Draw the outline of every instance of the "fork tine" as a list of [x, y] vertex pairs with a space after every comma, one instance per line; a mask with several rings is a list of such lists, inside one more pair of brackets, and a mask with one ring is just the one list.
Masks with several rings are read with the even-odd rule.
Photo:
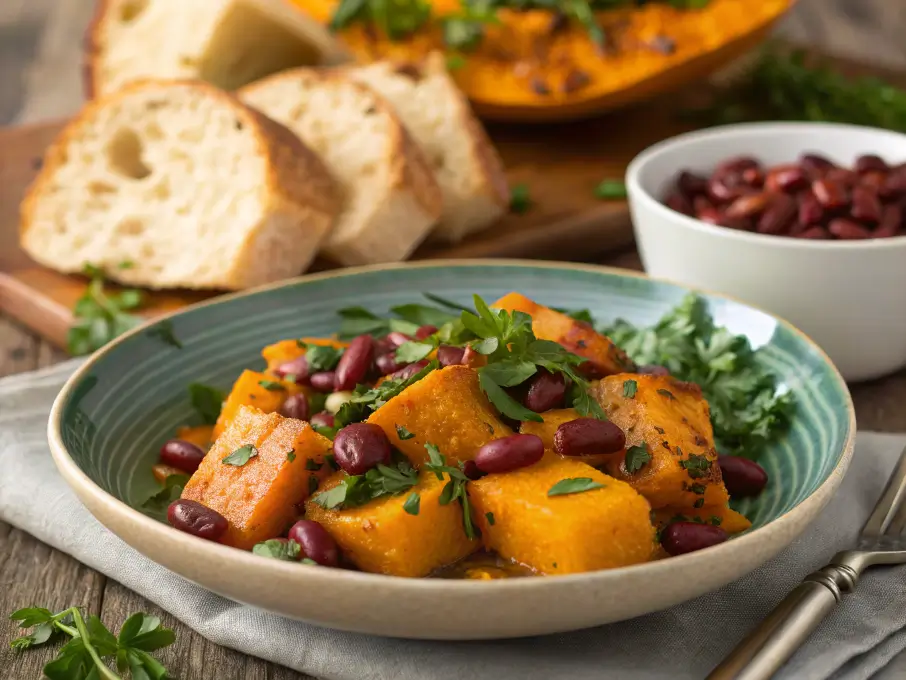
[[[903, 502], [906, 498], [906, 448], [903, 449], [896, 467], [871, 515], [862, 529], [862, 536], [876, 538], [885, 533], [893, 520], [895, 514], [902, 506], [906, 506]], [[897, 519], [906, 522], [906, 514], [901, 512]]]

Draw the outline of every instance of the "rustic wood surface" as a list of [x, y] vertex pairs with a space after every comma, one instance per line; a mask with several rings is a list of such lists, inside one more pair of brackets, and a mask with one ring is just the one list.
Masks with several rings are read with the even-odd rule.
[[[129, 613], [140, 610], [156, 614], [177, 631], [177, 643], [160, 655], [175, 677], [190, 680], [198, 678], [303, 680], [306, 676], [212, 644], [146, 600], [18, 530], [0, 523], [0, 675], [11, 680], [31, 680], [41, 677], [41, 667], [51, 656], [43, 650], [13, 655], [2, 641], [14, 637], [13, 625], [5, 621], [5, 613], [22, 606], [41, 605], [59, 609], [79, 603], [117, 628]], [[0, 125], [61, 118], [71, 115], [79, 106], [78, 58], [81, 32], [91, 10], [91, 0], [0, 0]], [[779, 31], [784, 37], [838, 54], [899, 68], [906, 68], [906, 44], [901, 40], [906, 28], [906, 14], [902, 10], [902, 0], [801, 0]], [[884, 379], [853, 387], [860, 428], [885, 431], [906, 431], [906, 371]], [[13, 322], [0, 316], [0, 376], [21, 372], [60, 361], [64, 355]], [[607, 264], [637, 267], [637, 256], [631, 252], [608, 259]]]

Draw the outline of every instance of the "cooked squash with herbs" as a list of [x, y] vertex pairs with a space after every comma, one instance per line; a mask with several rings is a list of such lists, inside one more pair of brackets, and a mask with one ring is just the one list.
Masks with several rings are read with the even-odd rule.
[[213, 437], [218, 437], [226, 430], [237, 415], [242, 406], [251, 406], [265, 413], [270, 413], [278, 411], [288, 396], [299, 393], [302, 389], [294, 383], [281, 380], [273, 376], [245, 369], [234, 384], [224, 403], [221, 413], [213, 430]]
[[318, 338], [302, 337], [304, 338], [283, 340], [265, 347], [261, 354], [267, 364], [267, 369], [270, 373], [277, 367], [286, 362], [296, 359], [305, 355], [309, 345], [323, 346], [338, 349], [344, 349], [348, 343], [328, 338]]
[[748, 530], [751, 526], [751, 522], [740, 513], [726, 506], [709, 506], [705, 505], [700, 508], [681, 508], [671, 507], [661, 508], [654, 511], [654, 520], [656, 525], [661, 528], [674, 521], [692, 521], [719, 526], [729, 534], [735, 534]]
[[[558, 428], [563, 424], [581, 418], [576, 410], [571, 408], [551, 410], [542, 414], [543, 422], [523, 422], [520, 426], [520, 432], [526, 434], [533, 434], [541, 438], [546, 451], [552, 452], [554, 448], [554, 438]], [[605, 454], [583, 455], [575, 459], [592, 466], [599, 467], [612, 458], [614, 454]]]

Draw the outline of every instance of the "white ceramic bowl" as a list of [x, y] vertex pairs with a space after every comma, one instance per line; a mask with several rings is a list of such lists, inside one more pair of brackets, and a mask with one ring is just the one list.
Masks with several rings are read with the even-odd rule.
[[846, 380], [855, 381], [879, 377], [906, 365], [906, 236], [865, 241], [818, 241], [764, 235], [714, 226], [673, 211], [661, 203], [677, 173], [683, 169], [709, 175], [719, 162], [735, 156], [750, 155], [769, 165], [795, 161], [802, 153], [815, 152], [849, 168], [859, 154], [874, 153], [891, 163], [906, 162], [906, 134], [849, 125], [814, 123], [758, 123], [726, 126], [678, 136], [656, 144], [637, 156], [626, 171], [627, 188], [637, 243], [646, 272], [655, 277], [735, 296], [788, 320], [812, 337], [830, 356]]

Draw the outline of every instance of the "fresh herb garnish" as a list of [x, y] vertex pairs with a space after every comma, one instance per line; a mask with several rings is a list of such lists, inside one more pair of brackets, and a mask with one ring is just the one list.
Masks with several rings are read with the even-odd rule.
[[115, 338], [141, 323], [142, 319], [128, 312], [141, 306], [143, 302], [143, 293], [135, 289], [125, 289], [117, 293], [110, 293], [105, 290], [105, 278], [102, 270], [95, 266], [86, 264], [83, 272], [90, 279], [83, 295], [77, 300], [73, 310], [74, 322], [67, 335], [67, 348], [70, 354], [77, 356], [87, 354], [97, 350]]
[[314, 560], [310, 558], [305, 557], [300, 560], [300, 564], [312, 565], [316, 566], [318, 563]]
[[489, 526], [494, 526], [495, 524], [495, 518], [493, 512], [485, 512], [485, 516]]
[[656, 389], [657, 393], [671, 400], [676, 400], [676, 398], [673, 394], [673, 393], [666, 389]]
[[559, 481], [549, 489], [547, 494], [549, 497], [579, 493], [605, 487], [605, 485], [597, 482], [587, 477], [580, 477], [578, 478], [566, 478]]
[[432, 361], [419, 372], [407, 379], [385, 380], [379, 385], [372, 388], [362, 385], [357, 386], [355, 392], [349, 401], [343, 404], [335, 416], [335, 427], [339, 428], [354, 422], [359, 422], [366, 419], [370, 413], [376, 410], [411, 385], [419, 381], [440, 365], [436, 361]]
[[403, 510], [410, 515], [417, 516], [420, 510], [420, 495], [416, 492], [412, 492], [407, 498], [403, 505]]
[[[289, 450], [286, 455], [287, 460], [291, 463], [295, 461], [296, 457], [296, 455], [294, 449]], [[306, 463], [306, 468], [309, 461], [310, 463], [310, 458]]]
[[690, 454], [686, 460], [680, 461], [680, 466], [684, 468], [692, 479], [706, 477], [711, 467], [711, 462], [706, 456], [697, 454]]
[[146, 514], [162, 521], [166, 520], [167, 511], [170, 504], [179, 499], [185, 486], [191, 477], [187, 474], [173, 474], [166, 478], [162, 489], [155, 493], [142, 503], [139, 509]]
[[627, 398], [634, 398], [636, 394], [638, 385], [636, 380], [627, 380], [623, 382], [623, 396]]
[[314, 494], [317, 490], [319, 483], [319, 481], [317, 477], [311, 474], [308, 479], [308, 491], [309, 495]]
[[455, 71], [464, 68], [467, 63], [466, 57], [460, 54], [449, 54], [446, 58], [446, 67], [448, 71]]
[[398, 347], [395, 353], [395, 357], [397, 362], [405, 364], [415, 363], [427, 357], [435, 348], [434, 344], [411, 341], [404, 343]]
[[165, 320], [160, 322], [154, 327], [146, 331], [146, 336], [155, 338], [166, 344], [174, 347], [178, 349], [182, 349], [184, 344], [175, 336], [172, 321]]
[[642, 445], [632, 446], [627, 449], [624, 461], [627, 472], [631, 474], [638, 471], [651, 461], [652, 457], [647, 448], [647, 444], [643, 442]]
[[513, 186], [511, 190], [510, 203], [509, 207], [511, 212], [519, 214], [525, 213], [528, 210], [532, 203], [528, 186], [524, 182]]
[[312, 501], [326, 509], [357, 507], [382, 496], [399, 495], [409, 490], [418, 483], [418, 472], [405, 460], [401, 460], [392, 466], [380, 464], [363, 475], [348, 475], [335, 486], [312, 496]]
[[746, 337], [734, 335], [726, 329], [716, 326], [704, 300], [691, 293], [676, 307], [651, 328], [639, 329], [624, 321], [618, 321], [604, 332], [638, 364], [655, 364], [665, 366], [676, 379], [698, 383], [709, 404], [717, 448], [722, 451], [752, 457], [764, 450], [764, 445], [788, 427], [794, 406], [792, 395], [778, 386], [776, 379], [760, 360], [759, 350], [754, 351]]
[[414, 433], [411, 432], [403, 426], [396, 424], [396, 430], [398, 437], [401, 441], [409, 440], [415, 437]]
[[301, 551], [299, 544], [292, 540], [269, 539], [254, 546], [252, 550], [253, 553], [260, 556], [287, 561], [296, 561]]
[[594, 190], [594, 194], [596, 198], [604, 200], [617, 200], [626, 198], [627, 192], [625, 183], [621, 180], [611, 179], [605, 179], [598, 184]]
[[318, 471], [323, 467], [323, 463], [320, 463], [315, 460], [311, 458], [307, 458], [305, 465], [305, 469], [311, 471]]
[[191, 383], [188, 387], [189, 396], [191, 404], [194, 409], [201, 417], [204, 424], [212, 425], [216, 424], [221, 412], [223, 403], [226, 397], [224, 393], [218, 389], [210, 386], [198, 383]]
[[245, 445], [235, 450], [230, 454], [222, 459], [222, 464], [227, 464], [235, 466], [243, 466], [252, 458], [258, 456], [258, 451], [255, 445]]
[[276, 381], [268, 380], [260, 380], [258, 383], [260, 386], [269, 391], [278, 391], [285, 390], [286, 386], [280, 382]]
[[44, 666], [44, 675], [51, 680], [121, 680], [122, 676], [112, 670], [105, 659], [114, 661], [120, 674], [130, 670], [133, 680], [164, 680], [168, 675], [164, 666], [149, 653], [173, 644], [175, 636], [172, 630], [162, 627], [159, 618], [142, 613], [133, 614], [123, 624], [118, 636], [114, 636], [103, 624], [97, 616], [92, 615], [86, 620], [78, 607], [71, 607], [55, 614], [46, 608], [30, 607], [13, 612], [9, 617], [23, 629], [33, 628], [32, 632], [12, 641], [11, 646], [15, 651], [45, 644], [62, 634], [73, 638], [60, 649], [55, 659]]
[[330, 371], [336, 367], [344, 351], [343, 349], [325, 345], [318, 345], [312, 344], [308, 346], [305, 356], [309, 372], [312, 373]]
[[462, 509], [464, 530], [467, 538], [474, 539], [480, 536], [480, 530], [473, 524], [471, 505], [467, 489], [468, 479], [462, 469], [463, 465], [456, 467], [448, 465], [445, 457], [436, 446], [430, 443], [426, 443], [425, 448], [428, 453], [429, 461], [423, 464], [424, 469], [434, 473], [438, 480], [443, 481], [445, 473], [449, 480], [442, 490], [439, 500], [439, 505], [446, 505], [458, 499]]
[[689, 486], [689, 490], [693, 493], [699, 495], [703, 495], [706, 491], [706, 486], [699, 483], [695, 483]]
[[391, 5], [378, 0], [341, 0], [330, 19], [329, 30], [337, 31], [357, 22], [373, 25], [379, 29], [391, 40], [400, 40], [412, 34], [425, 25], [431, 15], [431, 6], [422, 0], [396, 0]]
[[705, 500], [704, 498], [699, 498], [693, 503], [693, 507], [697, 509], [703, 507]]

